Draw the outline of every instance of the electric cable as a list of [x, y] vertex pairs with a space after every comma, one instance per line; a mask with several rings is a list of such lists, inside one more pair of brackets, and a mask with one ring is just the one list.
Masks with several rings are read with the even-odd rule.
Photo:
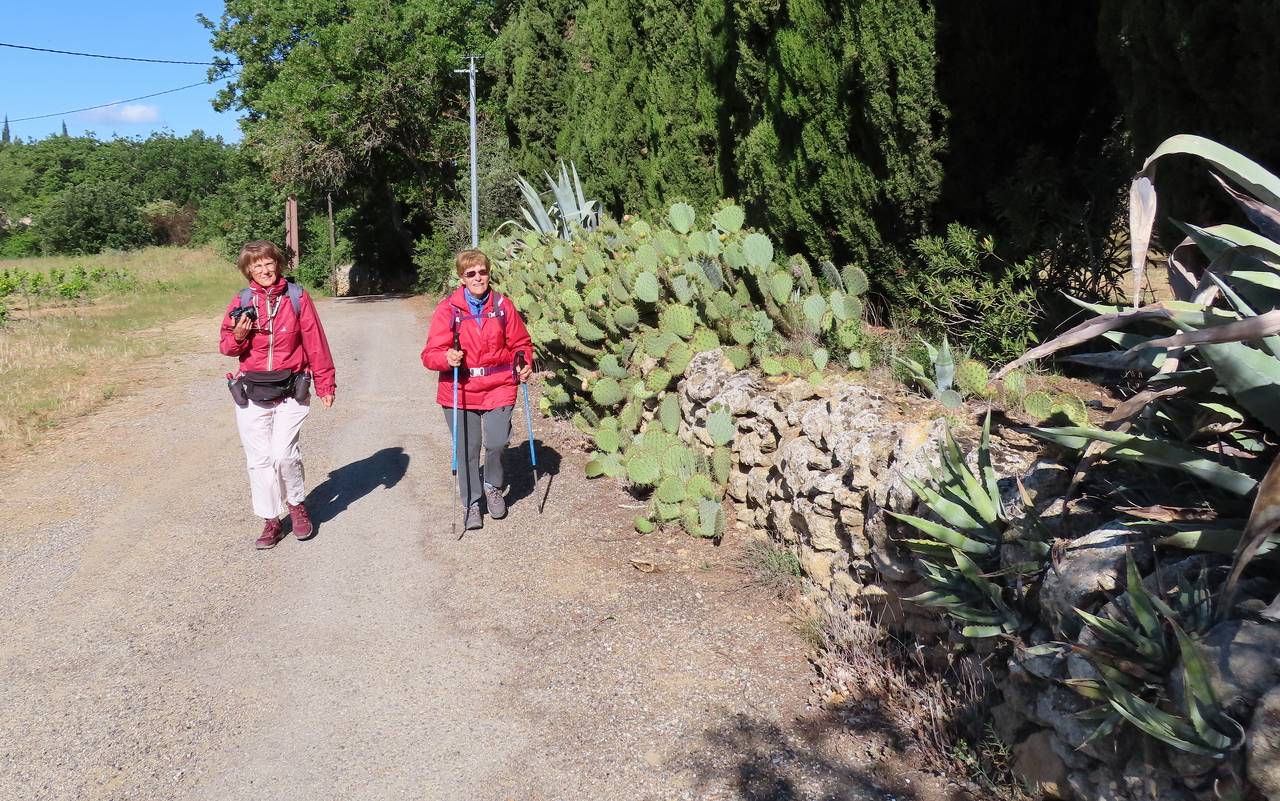
[[218, 62], [205, 62], [161, 59], [108, 55], [38, 47], [0, 42], [0, 47], [59, 54], [114, 60], [149, 63], [212, 66], [218, 66]]
[[175, 88], [140, 96], [87, 107], [47, 114], [10, 119], [9, 123], [14, 123], [68, 115], [151, 98], [205, 85], [209, 85], [236, 75], [231, 75], [213, 79], [209, 79], [195, 83]]

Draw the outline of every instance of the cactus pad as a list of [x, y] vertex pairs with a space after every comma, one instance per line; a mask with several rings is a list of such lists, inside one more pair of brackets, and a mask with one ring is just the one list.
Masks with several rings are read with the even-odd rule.
[[669, 332], [683, 339], [692, 337], [697, 321], [693, 311], [685, 306], [672, 305], [664, 309], [660, 316], [660, 328], [665, 332]]
[[718, 485], [724, 486], [729, 480], [733, 464], [733, 459], [731, 450], [725, 446], [714, 449], [711, 460], [711, 466], [712, 476]]
[[811, 357], [815, 366], [818, 371], [824, 371], [829, 361], [830, 357], [828, 351], [823, 348], [816, 348]]
[[660, 482], [655, 494], [660, 502], [670, 504], [678, 504], [684, 501], [686, 496], [685, 483], [678, 475], [667, 475]]
[[961, 407], [963, 401], [961, 396], [955, 389], [947, 389], [939, 393], [936, 399], [947, 409], [957, 409]]
[[642, 534], [648, 534], [653, 532], [656, 528], [656, 524], [648, 518], [643, 516], [637, 516], [634, 520], [634, 527], [637, 533]]
[[1005, 376], [1003, 380], [1003, 388], [1007, 397], [1014, 398], [1020, 398], [1026, 394], [1026, 375], [1020, 371], [1014, 371]]
[[643, 271], [636, 276], [633, 288], [634, 295], [639, 299], [647, 303], [656, 303], [660, 294], [660, 285], [656, 274], [650, 271]]
[[715, 499], [717, 494], [717, 490], [711, 479], [707, 476], [700, 473], [695, 473], [689, 480], [685, 487], [685, 493], [688, 498]]
[[612, 316], [614, 324], [624, 331], [633, 331], [639, 322], [639, 316], [633, 306], [626, 305], [619, 307], [613, 311]]
[[756, 232], [748, 235], [743, 241], [742, 247], [744, 256], [748, 265], [755, 268], [763, 268], [771, 263], [774, 255], [774, 247], [767, 235]]
[[622, 401], [624, 393], [617, 380], [609, 377], [604, 377], [595, 382], [591, 389], [592, 400], [601, 407], [611, 407]]
[[751, 345], [755, 338], [755, 334], [754, 327], [746, 320], [735, 320], [730, 324], [729, 329], [730, 334], [735, 342], [740, 345], [745, 346]]
[[848, 265], [843, 268], [841, 275], [843, 280], [844, 289], [847, 294], [854, 296], [860, 296], [864, 294], [868, 288], [869, 283], [866, 273], [860, 268], [854, 265]]
[[678, 342], [669, 348], [665, 357], [665, 368], [675, 376], [683, 375], [694, 354], [692, 348], [684, 342]]
[[955, 381], [956, 386], [962, 393], [973, 396], [984, 397], [988, 394], [987, 386], [989, 381], [989, 372], [986, 366], [975, 360], [962, 361], [956, 368]]
[[746, 347], [735, 347], [724, 348], [724, 354], [726, 358], [734, 368], [736, 370], [741, 370], [746, 368], [751, 362], [751, 357], [750, 352]]
[[794, 284], [792, 276], [788, 273], [783, 272], [779, 272], [772, 275], [768, 281], [768, 290], [771, 297], [774, 302], [781, 305], [786, 303], [790, 300]]
[[761, 370], [768, 376], [777, 376], [786, 371], [781, 362], [777, 358], [770, 356], [764, 356], [760, 361]]
[[1061, 415], [1075, 425], [1087, 425], [1089, 421], [1086, 406], [1081, 399], [1072, 395], [1061, 393], [1054, 397], [1049, 416]]
[[693, 533], [697, 536], [704, 538], [713, 539], [721, 537], [724, 531], [724, 514], [722, 506], [718, 501], [710, 500], [699, 501], [698, 508], [699, 524], [697, 530]]
[[649, 372], [644, 379], [644, 388], [650, 392], [658, 392], [666, 389], [672, 380], [672, 374], [666, 370], [661, 368], [657, 368]]
[[712, 350], [720, 347], [720, 342], [715, 332], [705, 328], [700, 328], [694, 332], [694, 334], [689, 343], [692, 351], [696, 353]]
[[1035, 391], [1025, 396], [1023, 400], [1023, 408], [1027, 415], [1036, 421], [1042, 421], [1046, 419], [1052, 414], [1053, 400], [1045, 391]]
[[826, 301], [821, 295], [815, 294], [807, 297], [803, 303], [803, 310], [805, 317], [809, 324], [815, 330], [819, 327], [828, 308]]
[[672, 434], [678, 434], [681, 420], [681, 411], [678, 399], [675, 394], [666, 394], [660, 403], [658, 409], [658, 420], [666, 431]]
[[657, 482], [660, 472], [657, 459], [650, 454], [645, 453], [626, 460], [626, 473], [628, 481], [634, 485], [643, 487], [652, 486]]
[[743, 210], [739, 207], [735, 205], [726, 205], [715, 214], [712, 219], [715, 226], [723, 232], [731, 234], [740, 230], [745, 220], [745, 216]]
[[736, 431], [736, 427], [732, 415], [724, 409], [718, 409], [708, 414], [706, 425], [708, 434], [716, 446], [723, 446], [733, 441]]
[[597, 448], [604, 453], [611, 454], [617, 452], [620, 444], [620, 435], [616, 427], [602, 425], [595, 431], [595, 443]]

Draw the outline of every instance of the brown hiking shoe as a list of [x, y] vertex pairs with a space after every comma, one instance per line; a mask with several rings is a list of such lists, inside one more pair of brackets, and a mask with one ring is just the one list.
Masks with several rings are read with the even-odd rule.
[[310, 538], [314, 533], [314, 526], [304, 505], [302, 504], [287, 504], [291, 521], [292, 532], [298, 540], [304, 541]]
[[494, 519], [501, 519], [505, 517], [507, 513], [507, 509], [501, 489], [485, 483], [484, 489], [487, 511], [490, 517]]
[[282, 522], [278, 519], [273, 518], [266, 520], [262, 533], [255, 542], [255, 547], [260, 550], [273, 548], [283, 539], [284, 535]]
[[464, 530], [475, 530], [483, 528], [483, 521], [479, 502], [478, 501], [471, 504], [467, 509], [464, 519]]

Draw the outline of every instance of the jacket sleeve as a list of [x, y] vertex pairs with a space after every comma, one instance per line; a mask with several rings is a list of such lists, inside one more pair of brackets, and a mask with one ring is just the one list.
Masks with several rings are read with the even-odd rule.
[[243, 342], [237, 342], [233, 334], [234, 324], [229, 313], [240, 304], [238, 294], [226, 308], [220, 329], [219, 351], [226, 356], [240, 356], [250, 349], [253, 333], [252, 330]]
[[421, 354], [421, 361], [426, 369], [436, 371], [445, 371], [450, 370], [445, 353], [452, 345], [452, 331], [448, 300], [446, 299], [437, 306], [433, 315], [426, 342]]
[[316, 309], [310, 295], [304, 292], [301, 299], [299, 323], [303, 349], [307, 359], [308, 366], [313, 374], [316, 396], [323, 397], [333, 394], [336, 388], [336, 371], [328, 342]]
[[521, 314], [511, 303], [511, 313], [509, 317], [508, 329], [506, 333], [507, 337], [507, 346], [514, 353], [523, 351], [529, 364], [534, 365], [534, 355], [532, 346], [531, 337]]

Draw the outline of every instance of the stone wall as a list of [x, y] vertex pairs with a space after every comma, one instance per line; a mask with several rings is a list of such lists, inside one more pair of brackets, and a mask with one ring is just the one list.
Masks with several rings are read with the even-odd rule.
[[[733, 413], [739, 431], [733, 446], [735, 466], [728, 488], [737, 522], [766, 534], [798, 556], [811, 598], [829, 614], [844, 614], [856, 607], [869, 610], [892, 629], [909, 635], [940, 660], [962, 639], [939, 613], [904, 600], [924, 591], [913, 560], [895, 540], [913, 534], [885, 512], [924, 514], [905, 479], [927, 482], [945, 437], [946, 423], [937, 404], [907, 393], [875, 389], [858, 382], [834, 380], [819, 388], [802, 379], [774, 385], [753, 370], [733, 371], [718, 350], [695, 356], [679, 386], [685, 438], [712, 444], [704, 425], [709, 411], [720, 406]], [[1105, 738], [1084, 744], [1096, 724], [1073, 716], [1091, 704], [1062, 684], [1061, 679], [1090, 677], [1092, 668], [1082, 659], [1010, 657], [999, 678], [1002, 699], [991, 715], [999, 734], [1013, 749], [1016, 769], [1046, 798], [1123, 800], [1209, 798], [1224, 775], [1247, 773], [1270, 801], [1280, 801], [1280, 734], [1271, 725], [1280, 720], [1280, 626], [1234, 621], [1210, 631], [1205, 640], [1214, 657], [1216, 687], [1242, 725], [1254, 719], [1249, 745], [1220, 765], [1180, 752], [1171, 760], [1162, 747], [1140, 747], [1144, 737]], [[1062, 547], [1036, 596], [1040, 623], [1029, 635], [1030, 643], [1076, 641], [1081, 635], [1074, 607], [1097, 612], [1122, 588], [1131, 532], [1084, 503], [1066, 509], [1060, 498], [1070, 481], [1070, 469], [1044, 458], [1037, 441], [1009, 429], [994, 430], [990, 454], [1009, 508], [1019, 507], [1015, 477], [1019, 477]], [[953, 431], [968, 454], [978, 432], [974, 409], [953, 418]], [[1135, 549], [1145, 573], [1153, 568], [1151, 551]], [[1170, 557], [1161, 574], [1178, 569], [1180, 557]]]

